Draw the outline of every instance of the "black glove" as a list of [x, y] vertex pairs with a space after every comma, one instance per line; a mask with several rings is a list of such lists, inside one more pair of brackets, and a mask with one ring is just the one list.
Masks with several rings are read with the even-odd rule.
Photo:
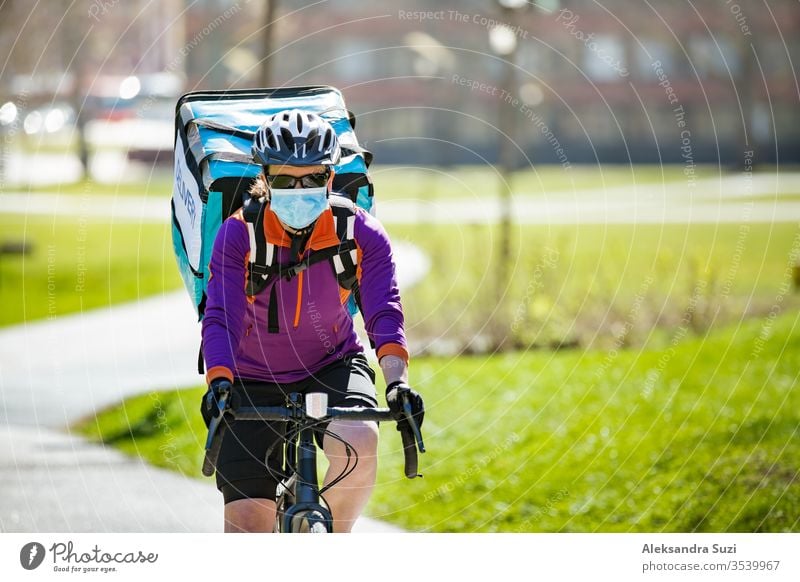
[[397, 420], [397, 426], [398, 430], [410, 429], [408, 423], [403, 414], [403, 403], [407, 400], [411, 405], [412, 415], [417, 424], [421, 428], [424, 417], [424, 403], [422, 398], [419, 393], [412, 389], [404, 381], [394, 381], [387, 386], [386, 391], [386, 401], [393, 415]]
[[203, 397], [201, 405], [201, 412], [207, 428], [210, 424], [211, 420], [220, 414], [219, 405], [219, 400], [223, 393], [231, 394], [232, 390], [232, 384], [227, 378], [216, 378], [211, 382], [207, 391]]

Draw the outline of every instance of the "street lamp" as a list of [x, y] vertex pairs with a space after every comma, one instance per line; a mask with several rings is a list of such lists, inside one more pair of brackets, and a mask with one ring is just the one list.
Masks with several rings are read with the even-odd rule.
[[[497, 299], [498, 305], [508, 284], [508, 268], [511, 261], [511, 226], [512, 214], [511, 201], [512, 197], [511, 180], [514, 164], [514, 150], [515, 136], [514, 113], [510, 104], [505, 99], [498, 99], [498, 127], [500, 131], [500, 144], [498, 162], [498, 170], [500, 177], [500, 250], [497, 268]], [[516, 83], [516, 66], [518, 49], [517, 28], [512, 26], [516, 16], [529, 8], [530, 4], [525, 0], [496, 0], [505, 24], [497, 24], [489, 30], [489, 45], [494, 54], [504, 59], [501, 87], [509, 95], [514, 96], [518, 93]]]
[[506, 57], [514, 54], [517, 48], [517, 40], [515, 32], [507, 25], [501, 24], [493, 26], [489, 31], [489, 43], [492, 50], [497, 55]]
[[275, 33], [275, 27], [273, 26], [278, 9], [279, 0], [266, 0], [263, 6], [262, 25], [260, 31], [262, 39], [262, 55], [260, 63], [260, 83], [262, 87], [271, 87], [276, 84], [274, 77], [273, 57], [272, 55]]
[[527, 0], [497, 0], [497, 1], [501, 8], [513, 10], [519, 10], [529, 7], [527, 6], [531, 3]]

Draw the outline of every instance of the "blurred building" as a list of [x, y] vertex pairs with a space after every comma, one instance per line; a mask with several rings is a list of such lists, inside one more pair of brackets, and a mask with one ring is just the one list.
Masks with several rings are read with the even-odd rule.
[[[488, 36], [492, 19], [507, 23], [518, 41], [516, 104], [511, 100], [520, 147], [532, 159], [543, 163], [563, 161], [559, 146], [571, 162], [702, 162], [740, 163], [746, 150], [756, 149], [758, 161], [800, 161], [800, 96], [795, 63], [800, 63], [800, 6], [795, 0], [773, 0], [764, 4], [718, 0], [647, 2], [624, 0], [564, 0], [550, 3], [550, 13], [536, 9], [504, 17], [495, 1], [418, 1], [412, 2], [333, 2], [330, 10], [300, 10], [278, 28], [277, 83], [329, 83], [342, 87], [352, 108], [361, 113], [361, 136], [370, 140], [380, 159], [415, 162], [424, 154], [426, 161], [479, 162], [481, 156], [496, 160], [498, 103], [504, 96], [504, 61], [491, 50]], [[281, 10], [299, 9], [303, 2], [284, 2]], [[426, 141], [430, 137], [457, 145]]]
[[[510, 0], [333, 0], [323, 3], [306, 0], [278, 0], [273, 24], [265, 26], [265, 3], [236, 0], [58, 0], [31, 6], [18, 0], [8, 0], [0, 6], [0, 44], [8, 58], [0, 77], [0, 92], [6, 97], [69, 94], [72, 86], [93, 94], [132, 75], [140, 77], [166, 72], [184, 79], [184, 90], [258, 86], [263, 83], [262, 60], [270, 57], [272, 85], [330, 84], [341, 88], [359, 119], [359, 135], [383, 162], [449, 164], [495, 162], [502, 137], [497, 123], [504, 111], [514, 119], [517, 163], [601, 162], [740, 163], [747, 150], [755, 150], [757, 161], [800, 162], [800, 92], [795, 63], [800, 62], [800, 7], [796, 0], [771, 0], [760, 5], [742, 0], [681, 0], [656, 2], [632, 0], [541, 0], [522, 11], [504, 11], [499, 4]], [[497, 23], [506, 24], [516, 46], [515, 54], [501, 56], [488, 40]], [[114, 96], [111, 108], [121, 110], [127, 102]], [[508, 61], [518, 64], [514, 78], [508, 77]], [[263, 49], [267, 35], [272, 38], [270, 55]]]

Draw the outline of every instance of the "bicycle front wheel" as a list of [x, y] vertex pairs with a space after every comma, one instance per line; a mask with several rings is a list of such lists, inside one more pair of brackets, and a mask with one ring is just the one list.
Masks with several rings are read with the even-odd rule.
[[330, 520], [319, 511], [308, 511], [306, 512], [300, 512], [292, 518], [292, 533], [332, 533], [332, 524]]

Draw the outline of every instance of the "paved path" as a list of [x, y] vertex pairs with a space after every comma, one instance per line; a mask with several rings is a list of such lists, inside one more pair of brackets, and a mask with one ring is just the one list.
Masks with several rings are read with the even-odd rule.
[[129, 395], [156, 389], [179, 388], [201, 384], [202, 380], [196, 369], [200, 332], [190, 300], [185, 292], [174, 292], [168, 295], [57, 318], [4, 328], [0, 335], [0, 422], [18, 425], [61, 427], [118, 401]]
[[[43, 428], [0, 425], [0, 532], [218, 532], [223, 529], [222, 498], [210, 480], [190, 479], [168, 470], [153, 467], [136, 458], [128, 457], [111, 448], [89, 444], [84, 439]], [[397, 532], [401, 530], [382, 522], [362, 517], [354, 531], [374, 533]]]
[[166, 470], [154, 468], [135, 458], [127, 457], [111, 448], [89, 444], [83, 439], [40, 427], [23, 427], [7, 425], [0, 427], [0, 528], [4, 532], [219, 532], [222, 525], [222, 506], [219, 494], [210, 483], [186, 478]]

